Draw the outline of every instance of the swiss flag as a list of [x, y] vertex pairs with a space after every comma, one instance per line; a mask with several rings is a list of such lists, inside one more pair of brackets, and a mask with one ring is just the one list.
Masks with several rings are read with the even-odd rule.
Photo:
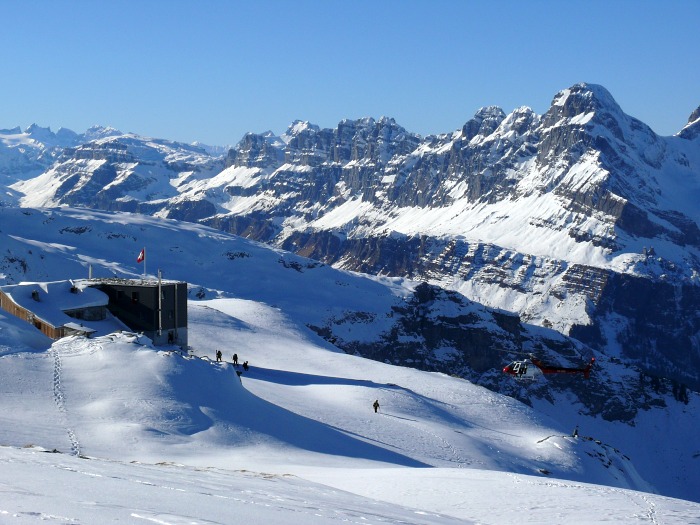
[[145, 259], [145, 248], [143, 248], [139, 254], [137, 258], [137, 263], [140, 263], [144, 261]]

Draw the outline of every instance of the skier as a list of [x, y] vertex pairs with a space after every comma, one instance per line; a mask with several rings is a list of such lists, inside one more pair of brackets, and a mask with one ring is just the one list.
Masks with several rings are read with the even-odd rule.
[[238, 364], [238, 357], [237, 353], [234, 353], [233, 356], [233, 364], [237, 366]]
[[219, 350], [217, 350], [216, 353], [216, 358], [217, 362], [220, 362], [222, 359], [222, 352]]
[[378, 410], [380, 405], [379, 404], [378, 400], [374, 400], [376, 401], [373, 403], [373, 407], [376, 414]]

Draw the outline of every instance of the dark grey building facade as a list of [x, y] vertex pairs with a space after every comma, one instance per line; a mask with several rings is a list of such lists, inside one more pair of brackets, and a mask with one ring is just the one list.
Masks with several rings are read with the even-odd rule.
[[118, 279], [93, 279], [91, 285], [107, 294], [109, 298], [108, 308], [112, 314], [134, 331], [141, 332], [152, 340], [155, 345], [176, 344], [184, 349], [188, 348], [187, 325], [187, 283], [170, 281]]

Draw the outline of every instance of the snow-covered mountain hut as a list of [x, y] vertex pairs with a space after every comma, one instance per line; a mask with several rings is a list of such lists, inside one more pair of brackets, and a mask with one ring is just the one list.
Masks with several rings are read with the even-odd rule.
[[107, 317], [108, 296], [99, 290], [85, 286], [79, 286], [70, 281], [43, 282], [26, 282], [0, 287], [0, 308], [32, 324], [44, 334], [54, 340], [70, 335], [89, 335], [96, 330], [77, 321], [101, 321]]
[[89, 335], [96, 331], [97, 322], [109, 320], [113, 322], [99, 325], [102, 330], [116, 330], [126, 328], [135, 332], [141, 332], [152, 340], [155, 345], [174, 344], [187, 349], [187, 283], [173, 281], [109, 278], [105, 279], [87, 279], [39, 283], [28, 282], [0, 287], [0, 308], [32, 324], [49, 338], [56, 339], [71, 335]]

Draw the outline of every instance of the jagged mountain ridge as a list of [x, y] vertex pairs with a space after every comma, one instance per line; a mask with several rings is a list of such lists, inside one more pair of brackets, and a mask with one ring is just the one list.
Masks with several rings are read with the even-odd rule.
[[[82, 145], [79, 159], [70, 151], [39, 178], [14, 185], [26, 206], [75, 205], [132, 211], [198, 222], [268, 243], [348, 269], [427, 280], [458, 291], [485, 304], [520, 314], [525, 320], [572, 334], [610, 354], [641, 360], [650, 369], [699, 384], [700, 350], [697, 340], [698, 271], [700, 258], [699, 201], [700, 146], [697, 140], [698, 119], [694, 117], [676, 137], [657, 137], [649, 127], [624, 113], [603, 87], [581, 83], [558, 93], [544, 116], [522, 107], [507, 115], [498, 107], [483, 108], [457, 132], [423, 138], [404, 129], [390, 118], [343, 121], [333, 130], [297, 121], [281, 136], [248, 134], [227, 155], [223, 171], [204, 157], [188, 158], [182, 171], [167, 168], [170, 152], [160, 151], [160, 176], [152, 176], [152, 159], [119, 156], [125, 151], [136, 153], [138, 137], [115, 137]], [[117, 151], [113, 156], [100, 153], [106, 147]]]
[[221, 159], [210, 155], [201, 147], [159, 139], [146, 139], [133, 134], [119, 134], [108, 136], [63, 149], [57, 161], [47, 170], [38, 177], [13, 185], [31, 199], [35, 196], [51, 194], [52, 198], [41, 205], [64, 205], [94, 207], [100, 209], [117, 209], [148, 214], [156, 214], [166, 202], [169, 208], [188, 207], [188, 200], [180, 198], [181, 186], [188, 188], [197, 182], [198, 177], [212, 178], [222, 167]]
[[[483, 108], [459, 132], [422, 139], [397, 125], [393, 119], [343, 121], [333, 130], [296, 122], [282, 137], [249, 134], [227, 155], [227, 169], [213, 176], [216, 165], [199, 179], [207, 179], [205, 184], [186, 183], [171, 174], [171, 191], [164, 193], [157, 178], [133, 184], [100, 184], [108, 164], [121, 179], [130, 166], [120, 170], [117, 165], [154, 161], [149, 156], [154, 141], [131, 135], [99, 141], [66, 151], [49, 178], [60, 178], [61, 186], [42, 191], [30, 183], [15, 184], [15, 189], [25, 190], [24, 205], [88, 205], [117, 197], [114, 208], [133, 208], [140, 205], [161, 215], [181, 218], [177, 204], [186, 199], [199, 209], [185, 219], [202, 221], [243, 234], [248, 229], [267, 232], [267, 241], [292, 244], [300, 234], [328, 231], [347, 240], [391, 233], [437, 237], [474, 237], [464, 227], [466, 221], [434, 216], [437, 208], [461, 217], [478, 214], [481, 208], [504, 201], [523, 201], [545, 195], [559, 201], [557, 210], [568, 214], [563, 238], [571, 240], [558, 250], [535, 239], [539, 246], [517, 246], [513, 238], [485, 239], [491, 243], [529, 254], [576, 259], [569, 251], [573, 243], [587, 243], [594, 248], [574, 261], [601, 266], [631, 262], [610, 260], [609, 254], [629, 248], [615, 228], [637, 238], [665, 237], [675, 244], [697, 247], [700, 242], [695, 201], [697, 190], [687, 176], [679, 181], [647, 171], [646, 178], [634, 174], [670, 162], [685, 177], [698, 160], [697, 145], [678, 147], [688, 140], [658, 137], [644, 124], [623, 114], [610, 95], [599, 86], [579, 85], [558, 94], [549, 112], [541, 117], [522, 107], [507, 117], [499, 107]], [[182, 167], [169, 159], [184, 146], [170, 142], [171, 151], [162, 151], [163, 162], [177, 174], [208, 162], [191, 150], [181, 157]], [[561, 221], [553, 221], [550, 208], [540, 215], [529, 213], [532, 230], [557, 230]], [[622, 156], [612, 143], [631, 143], [636, 153]], [[83, 182], [97, 172], [97, 183], [87, 191]], [[100, 166], [85, 166], [75, 160], [103, 160]], [[663, 209], [670, 198], [675, 209]], [[682, 130], [689, 136], [692, 124]]]
[[107, 127], [93, 126], [80, 135], [66, 128], [61, 128], [55, 133], [48, 128], [33, 124], [23, 130], [19, 127], [8, 129], [0, 129], [0, 185], [10, 184], [19, 180], [23, 180], [35, 177], [47, 169], [58, 159], [65, 148], [71, 147], [103, 137], [121, 135], [120, 131]]

